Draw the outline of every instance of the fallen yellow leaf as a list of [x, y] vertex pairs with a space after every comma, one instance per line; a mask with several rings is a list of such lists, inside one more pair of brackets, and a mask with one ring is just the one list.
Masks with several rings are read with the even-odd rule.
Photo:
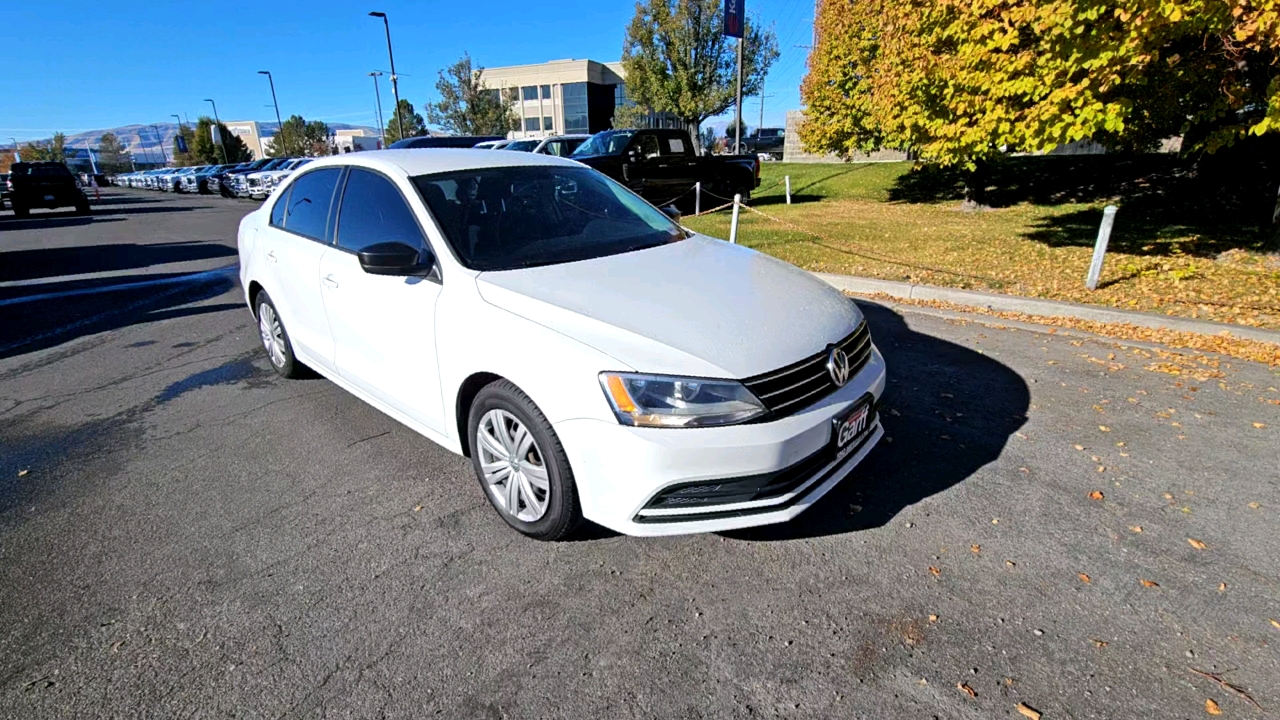
[[1256, 502], [1252, 502], [1247, 506], [1253, 509], [1258, 509], [1260, 508], [1260, 504]]
[[976, 544], [972, 544], [974, 545], [971, 545], [971, 552], [975, 553], [980, 553], [981, 549], [980, 545]]
[[1137, 533], [1142, 533], [1144, 529], [1140, 526], [1130, 526], [1129, 528], [1132, 532]]
[[1253, 422], [1255, 423], [1252, 423], [1255, 428], [1259, 429], [1263, 429], [1267, 427], [1266, 424], [1258, 422]]
[[1099, 430], [1103, 432], [1109, 432], [1111, 431], [1109, 427], [1103, 425], [1099, 425]]
[[1172, 494], [1167, 492], [1163, 494], [1163, 497], [1167, 500], [1172, 500], [1174, 499]]
[[419, 512], [425, 507], [422, 505], [416, 505], [413, 509], [414, 512]]
[[1227, 589], [1227, 585], [1224, 583], [1219, 583], [1218, 588], [1219, 592], [1223, 592]]
[[1029, 706], [1024, 703], [1019, 703], [1016, 707], [1017, 711], [1022, 715], [1032, 720], [1040, 720], [1042, 714], [1038, 711]]
[[976, 691], [971, 687], [964, 683], [957, 682], [957, 688], [966, 693], [970, 698], [976, 698]]
[[1221, 715], [1222, 712], [1218, 704], [1212, 699], [1206, 699], [1205, 704], [1205, 709], [1208, 714], [1213, 715]]
[[1155, 587], [1159, 587], [1158, 583], [1150, 580], [1144, 579], [1139, 580], [1143, 586], [1150, 588]]
[[1005, 563], [1008, 567], [1016, 567], [1016, 563], [1015, 562], [1010, 560], [1006, 560]]
[[1187, 540], [1190, 545], [1195, 549], [1202, 550], [1206, 549], [1206, 544], [1199, 540], [1192, 538], [1188, 538]]
[[1077, 451], [1081, 451], [1085, 450], [1083, 446], [1079, 444], [1072, 445]]
[[936, 576], [940, 576], [940, 569], [931, 565], [928, 569], [930, 573]]
[[1093, 500], [1100, 500], [1104, 499], [1104, 494], [1100, 491], [1096, 490], [1089, 493], [1088, 497]]
[[939, 618], [939, 616], [935, 614], [929, 614], [928, 617], [929, 622], [937, 622]]
[[1275, 627], [1280, 630], [1280, 621], [1278, 621], [1274, 619], [1270, 619], [1270, 623]]
[[1106, 647], [1109, 642], [1097, 639], [1090, 640], [1099, 648]]
[[28, 474], [29, 470], [25, 469], [18, 471], [18, 477], [20, 477], [24, 476]]
[[1091, 577], [1084, 573], [1078, 573], [1078, 578], [1083, 582], [1087, 584], [1091, 584]]

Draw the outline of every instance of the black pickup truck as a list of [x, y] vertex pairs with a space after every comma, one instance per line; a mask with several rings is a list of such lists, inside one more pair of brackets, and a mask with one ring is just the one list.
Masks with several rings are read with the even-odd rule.
[[700, 181], [704, 194], [702, 204], [705, 209], [720, 204], [740, 193], [745, 200], [759, 184], [760, 159], [753, 155], [722, 156], [698, 155], [686, 131], [672, 129], [630, 129], [606, 131], [593, 135], [574, 151], [571, 158], [593, 168], [622, 183], [655, 205], [662, 206], [674, 203], [683, 210], [694, 206], [693, 186]]
[[782, 159], [784, 150], [785, 138], [785, 130], [781, 128], [758, 128], [747, 135], [743, 140], [744, 149], [748, 152], [755, 154], [765, 154], [777, 159]]
[[62, 162], [17, 162], [11, 166], [7, 182], [7, 197], [16, 217], [23, 218], [28, 216], [32, 208], [55, 208], [73, 206], [78, 214], [90, 214], [89, 200], [80, 187], [75, 177]]

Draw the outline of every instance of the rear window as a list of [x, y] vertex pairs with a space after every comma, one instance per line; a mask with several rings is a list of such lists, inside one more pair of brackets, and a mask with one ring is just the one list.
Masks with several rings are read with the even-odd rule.
[[15, 164], [12, 169], [14, 175], [21, 175], [51, 177], [70, 177], [72, 173], [64, 166], [59, 164], [39, 165], [31, 165]]

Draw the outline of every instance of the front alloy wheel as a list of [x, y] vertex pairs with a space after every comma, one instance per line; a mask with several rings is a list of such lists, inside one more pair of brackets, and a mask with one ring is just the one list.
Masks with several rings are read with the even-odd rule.
[[289, 336], [271, 299], [265, 291], [260, 291], [256, 299], [256, 308], [261, 342], [268, 355], [274, 370], [284, 378], [294, 378], [302, 376], [305, 368], [294, 356]]

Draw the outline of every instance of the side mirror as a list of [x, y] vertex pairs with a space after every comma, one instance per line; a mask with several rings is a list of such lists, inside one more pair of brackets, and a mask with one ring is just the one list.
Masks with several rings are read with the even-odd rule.
[[672, 220], [677, 223], [679, 223], [681, 219], [681, 212], [674, 204], [670, 204], [659, 209]]
[[409, 245], [399, 242], [383, 242], [368, 246], [358, 252], [358, 256], [362, 269], [367, 273], [377, 275], [402, 276], [427, 276], [435, 266], [435, 258], [427, 251], [421, 251]]

